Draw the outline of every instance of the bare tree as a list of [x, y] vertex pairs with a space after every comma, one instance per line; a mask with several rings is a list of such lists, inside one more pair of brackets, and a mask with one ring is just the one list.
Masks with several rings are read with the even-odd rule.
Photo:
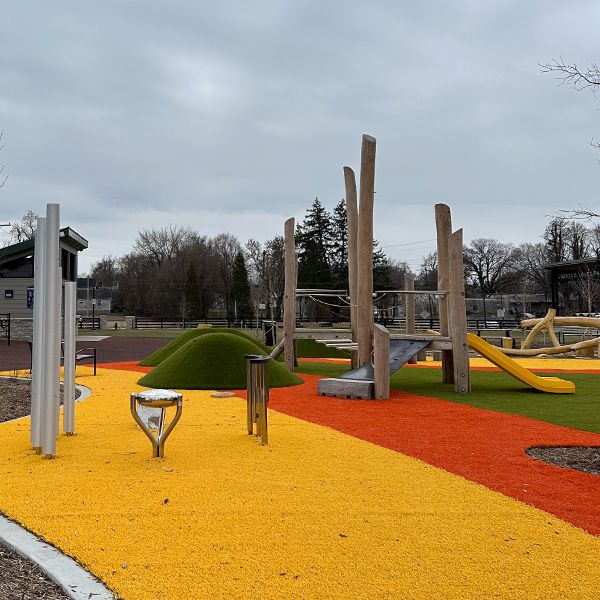
[[545, 230], [543, 236], [546, 246], [546, 253], [550, 262], [561, 262], [567, 259], [567, 222], [565, 218], [561, 217], [555, 217], [550, 221]]
[[578, 260], [587, 256], [589, 245], [589, 231], [583, 223], [575, 221], [570, 223], [566, 228], [567, 238], [567, 245], [569, 252], [569, 258], [573, 260]]
[[[8, 178], [8, 174], [5, 173], [5, 169], [4, 165], [0, 165], [0, 188], [2, 188], [6, 182]], [[0, 142], [2, 141], [3, 133], [4, 132], [0, 131]], [[0, 144], [0, 152], [4, 147], [5, 146], [1, 145]]]
[[600, 298], [600, 282], [597, 272], [593, 271], [587, 266], [582, 269], [581, 268], [577, 278], [573, 282], [575, 289], [585, 301], [588, 313], [592, 313], [593, 303]]
[[11, 224], [10, 235], [12, 243], [17, 243], [32, 239], [34, 237], [37, 225], [37, 221], [38, 215], [31, 210], [28, 210], [23, 216], [19, 222]]
[[133, 251], [156, 263], [159, 267], [166, 262], [173, 262], [185, 252], [189, 246], [198, 240], [198, 235], [189, 227], [169, 225], [164, 227], [147, 230], [140, 230]]
[[600, 84], [600, 70], [595, 62], [588, 67], [584, 69], [579, 68], [577, 64], [567, 64], [561, 56], [559, 58], [539, 65], [543, 73], [557, 73], [561, 85], [572, 85], [578, 92], [590, 88], [596, 93]]
[[510, 284], [510, 276], [514, 271], [516, 256], [515, 249], [512, 244], [498, 242], [498, 240], [479, 238], [472, 241], [464, 250], [465, 269], [479, 289], [482, 294], [491, 294], [502, 291]]

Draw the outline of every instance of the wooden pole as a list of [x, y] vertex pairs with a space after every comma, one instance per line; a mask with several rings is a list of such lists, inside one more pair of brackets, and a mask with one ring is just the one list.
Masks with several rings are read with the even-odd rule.
[[373, 326], [374, 322], [373, 311], [373, 218], [374, 192], [376, 139], [368, 135], [363, 135], [361, 153], [360, 196], [358, 224], [357, 261], [358, 266], [357, 299], [357, 326], [358, 360], [359, 366], [370, 362], [373, 342]]
[[[449, 270], [448, 237], [452, 233], [451, 216], [450, 208], [444, 204], [435, 204], [435, 213], [437, 240], [438, 274], [438, 290], [449, 290]], [[453, 355], [451, 350], [444, 350], [442, 353], [442, 379], [444, 383], [454, 383]], [[449, 332], [448, 301], [446, 297], [438, 297], [440, 332], [443, 336], [448, 336]]]
[[296, 291], [296, 265], [295, 242], [294, 236], [295, 230], [295, 219], [291, 218], [285, 221], [284, 237], [285, 249], [285, 276], [284, 299], [284, 347], [285, 365], [290, 371], [294, 370], [295, 357], [294, 354], [294, 334], [296, 322], [295, 289]]
[[390, 395], [390, 367], [389, 360], [390, 348], [389, 331], [384, 327], [378, 324], [374, 324], [374, 395], [375, 399], [389, 399]]
[[471, 392], [469, 362], [469, 351], [467, 343], [467, 333], [464, 276], [463, 257], [463, 230], [459, 229], [448, 237], [449, 262], [449, 322], [452, 342], [454, 378], [454, 388], [456, 392], [467, 393]]
[[[406, 323], [406, 334], [415, 334], [416, 330], [415, 315], [415, 294], [406, 294], [405, 299], [406, 315], [405, 313]], [[404, 287], [406, 291], [414, 290], [414, 275], [405, 272], [404, 281]], [[417, 358], [416, 356], [409, 359], [409, 364], [417, 364]]]
[[[357, 284], [358, 276], [357, 252], [358, 222], [357, 191], [354, 171], [349, 167], [343, 167], [346, 197], [347, 227], [348, 263], [349, 298], [350, 306], [350, 317], [352, 337], [353, 341], [357, 342], [357, 298], [358, 288]], [[352, 359], [353, 367], [358, 367], [358, 358], [356, 352], [352, 352]]]

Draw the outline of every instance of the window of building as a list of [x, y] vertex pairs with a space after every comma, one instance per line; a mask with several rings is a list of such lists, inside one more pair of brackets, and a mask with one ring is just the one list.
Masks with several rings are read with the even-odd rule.
[[15, 259], [3, 261], [0, 261], [0, 278], [33, 278], [33, 256], [28, 256]]

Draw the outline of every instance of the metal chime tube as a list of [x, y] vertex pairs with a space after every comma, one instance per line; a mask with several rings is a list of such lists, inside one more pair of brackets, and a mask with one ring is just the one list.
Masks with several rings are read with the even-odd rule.
[[43, 363], [44, 336], [45, 330], [43, 321], [44, 307], [45, 243], [45, 227], [46, 221], [45, 217], [38, 217], [37, 222], [37, 227], [35, 235], [34, 258], [34, 281], [33, 328], [31, 383], [31, 422], [30, 439], [31, 445], [37, 454], [41, 452], [42, 392], [43, 371], [42, 367]]
[[43, 321], [45, 330], [42, 363], [42, 378], [41, 411], [42, 415], [41, 424], [41, 439], [42, 453], [49, 458], [56, 454], [56, 439], [58, 432], [58, 422], [60, 362], [60, 302], [59, 231], [59, 204], [48, 204], [46, 216], [44, 298], [44, 308]]
[[253, 435], [254, 411], [254, 365], [251, 359], [251, 355], [246, 355], [247, 365], [247, 431], [248, 435]]
[[63, 432], [68, 435], [74, 434], [75, 420], [74, 408], [75, 402], [75, 368], [76, 346], [76, 316], [75, 312], [76, 308], [76, 282], [66, 282], [64, 288], [65, 293], [64, 314], [64, 362], [63, 393], [64, 397], [63, 404]]

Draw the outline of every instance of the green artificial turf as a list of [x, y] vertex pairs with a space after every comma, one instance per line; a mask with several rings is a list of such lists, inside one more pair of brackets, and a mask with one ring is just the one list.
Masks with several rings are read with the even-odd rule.
[[[503, 372], [471, 370], [472, 394], [456, 394], [451, 385], [441, 383], [441, 370], [431, 368], [408, 368], [397, 371], [391, 378], [391, 388], [426, 396], [433, 397], [495, 411], [524, 416], [559, 425], [571, 427], [576, 429], [600, 433], [600, 374], [586, 374], [556, 373], [550, 374], [538, 373], [542, 376], [556, 376], [576, 383], [576, 394], [550, 394], [536, 391]], [[331, 377], [336, 377], [349, 369], [343, 365], [320, 363], [301, 363], [299, 371]]]
[[316, 342], [314, 339], [296, 339], [296, 350], [298, 358], [350, 358], [350, 353], [345, 351], [339, 350], [335, 348], [326, 346], [324, 344]]
[[[210, 335], [201, 335], [191, 339], [165, 359], [155, 368], [137, 382], [141, 385], [152, 388], [198, 389], [214, 389], [218, 390], [235, 389], [242, 389], [246, 388], [247, 370], [245, 354], [265, 354], [260, 346], [242, 336], [221, 332]], [[302, 379], [289, 371], [281, 364], [271, 360], [268, 365], [270, 387], [286, 387], [302, 383]]]
[[156, 366], [191, 340], [201, 336], [216, 334], [233, 334], [251, 342], [259, 347], [260, 351], [257, 353], [264, 354], [269, 354], [272, 350], [268, 348], [261, 342], [253, 338], [247, 334], [237, 329], [223, 328], [214, 329], [212, 328], [202, 328], [189, 330], [181, 334], [168, 344], [153, 353], [139, 363], [143, 366]]

